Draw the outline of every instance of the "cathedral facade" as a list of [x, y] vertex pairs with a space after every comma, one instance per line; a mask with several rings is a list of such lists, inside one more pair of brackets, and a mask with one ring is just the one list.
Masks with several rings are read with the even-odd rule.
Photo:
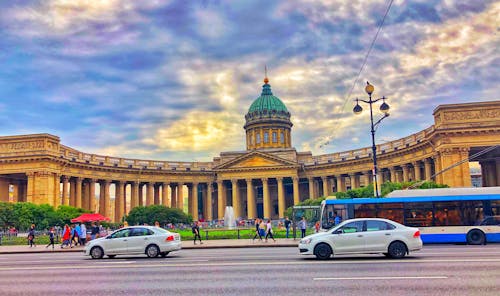
[[[0, 201], [47, 203], [54, 206], [62, 204], [85, 208], [119, 220], [131, 209], [140, 205], [160, 204], [188, 211], [195, 219], [214, 220], [223, 218], [226, 206], [232, 206], [236, 216], [244, 219], [263, 218], [277, 219], [284, 218], [285, 209], [306, 199], [333, 195], [337, 192], [365, 186], [373, 181], [371, 147], [316, 156], [309, 152], [300, 152], [292, 147], [292, 128], [291, 115], [284, 103], [272, 93], [270, 83], [266, 77], [260, 96], [253, 102], [245, 116], [246, 151], [222, 152], [210, 162], [172, 162], [157, 160], [132, 159], [85, 153], [62, 144], [57, 136], [46, 134], [0, 136]], [[426, 129], [398, 140], [377, 145], [377, 154], [380, 182], [392, 181], [431, 180], [454, 187], [471, 187], [469, 160], [471, 156], [481, 165], [482, 186], [500, 186], [500, 101], [436, 106], [434, 112], [434, 124]]]

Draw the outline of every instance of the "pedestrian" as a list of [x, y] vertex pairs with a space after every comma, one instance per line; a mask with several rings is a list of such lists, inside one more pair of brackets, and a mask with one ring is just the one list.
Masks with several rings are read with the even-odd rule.
[[271, 220], [268, 220], [266, 226], [266, 234], [265, 241], [266, 243], [268, 241], [268, 237], [272, 238], [275, 243], [276, 241], [273, 236], [273, 233]]
[[286, 238], [289, 238], [289, 234], [291, 222], [288, 217], [285, 217], [284, 225], [286, 230]]
[[62, 241], [61, 248], [64, 248], [64, 246], [69, 246], [71, 247], [70, 239], [71, 237], [71, 230], [67, 223], [64, 227], [62, 237]]
[[262, 242], [263, 239], [262, 238], [261, 234], [259, 230], [259, 224], [260, 220], [258, 219], [259, 218], [255, 219], [255, 231], [256, 231], [252, 241], [254, 241], [257, 237], [258, 236], [260, 241]]
[[45, 247], [48, 248], [51, 244], [52, 246], [53, 251], [54, 249], [54, 244], [55, 234], [54, 229], [55, 228], [51, 227], [49, 233], [49, 241], [50, 241], [48, 245]]
[[75, 227], [74, 223], [71, 228], [71, 233], [70, 248], [72, 248], [74, 243], [74, 246], [77, 246], [79, 241], [79, 230], [77, 230], [77, 228], [79, 229], [79, 225], [76, 225]]
[[200, 231], [198, 223], [198, 221], [195, 221], [192, 227], [192, 231], [194, 238], [194, 243], [196, 246], [196, 240], [198, 237], [200, 244], [203, 244], [201, 240]]
[[84, 223], [81, 223], [80, 226], [80, 234], [79, 232], [80, 244], [83, 246], [85, 246], [87, 238], [87, 232], [86, 227]]
[[315, 233], [319, 233], [320, 228], [320, 224], [318, 220], [315, 224]]
[[94, 240], [99, 234], [99, 227], [94, 223], [96, 222], [92, 222], [91, 227], [91, 240]]
[[299, 226], [301, 230], [301, 238], [304, 238], [306, 236], [307, 222], [305, 218], [306, 217], [302, 217], [301, 221], [299, 222]]
[[339, 216], [335, 210], [334, 214], [334, 218], [335, 216], [334, 221], [335, 225], [337, 225], [341, 223], [342, 221], [342, 217], [340, 215]]
[[32, 224], [28, 232], [28, 243], [31, 249], [32, 246], [36, 247], [35, 238], [35, 224]]
[[263, 237], [267, 234], [265, 232], [266, 230], [266, 224], [265, 224], [263, 219], [260, 219], [259, 226], [259, 232], [262, 237]]

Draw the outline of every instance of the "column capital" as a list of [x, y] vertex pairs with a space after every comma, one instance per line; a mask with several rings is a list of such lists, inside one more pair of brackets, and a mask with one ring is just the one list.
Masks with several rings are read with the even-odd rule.
[[78, 182], [82, 182], [83, 180], [83, 178], [79, 177], [75, 177], [75, 181]]
[[292, 179], [294, 181], [299, 181], [300, 178], [297, 176], [293, 176]]
[[251, 184], [253, 179], [254, 178], [246, 178], [245, 180], [247, 184]]
[[328, 176], [321, 176], [322, 181], [326, 181], [328, 178]]
[[212, 182], [208, 182], [206, 183], [208, 188], [211, 189], [213, 189], [213, 183]]
[[283, 179], [285, 178], [281, 177], [276, 177], [276, 180], [279, 182], [283, 182]]
[[313, 181], [315, 177], [313, 176], [309, 176], [311, 177], [307, 177], [307, 178], [309, 181]]
[[63, 182], [65, 182], [69, 181], [70, 177], [66, 175], [62, 175], [61, 177]]
[[237, 183], [238, 181], [238, 179], [236, 178], [232, 178], [231, 181], [233, 183]]
[[266, 182], [267, 184], [268, 179], [266, 176], [265, 178], [261, 178], [262, 183], [263, 182]]

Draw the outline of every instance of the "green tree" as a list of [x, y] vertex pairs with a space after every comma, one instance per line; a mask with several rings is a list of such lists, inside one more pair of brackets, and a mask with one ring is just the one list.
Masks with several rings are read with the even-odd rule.
[[141, 206], [133, 208], [125, 218], [129, 225], [137, 225], [146, 223], [152, 226], [157, 220], [160, 224], [175, 223], [191, 223], [192, 221], [191, 216], [186, 214], [179, 209], [173, 208], [168, 208], [162, 205], [152, 205], [150, 206]]
[[6, 229], [12, 226], [16, 226], [17, 228], [18, 221], [18, 217], [15, 212], [14, 205], [15, 204], [4, 202], [0, 202], [0, 226], [2, 229]]

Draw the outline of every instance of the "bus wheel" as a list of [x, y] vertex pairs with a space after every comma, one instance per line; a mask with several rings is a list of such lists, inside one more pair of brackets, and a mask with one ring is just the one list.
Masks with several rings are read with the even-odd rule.
[[332, 253], [330, 246], [324, 243], [319, 243], [314, 249], [314, 255], [315, 255], [317, 259], [324, 260], [328, 259], [331, 257]]
[[485, 236], [483, 232], [481, 230], [477, 229], [473, 229], [467, 233], [467, 243], [471, 245], [480, 245], [485, 244]]

